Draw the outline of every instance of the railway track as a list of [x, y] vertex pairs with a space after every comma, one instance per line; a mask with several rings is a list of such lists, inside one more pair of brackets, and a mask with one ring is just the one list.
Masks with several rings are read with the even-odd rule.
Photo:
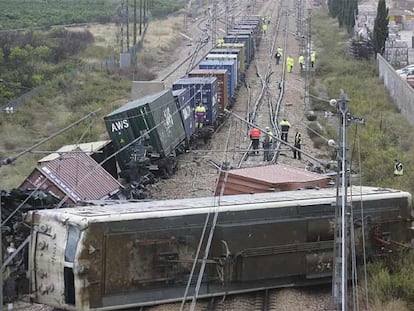
[[[184, 155], [180, 160], [178, 172], [171, 180], [159, 182], [154, 188], [155, 198], [188, 197], [208, 196], [213, 194], [217, 178], [217, 171], [224, 164], [228, 167], [249, 167], [266, 165], [271, 163], [263, 161], [263, 155], [255, 156], [250, 155], [250, 143], [247, 120], [263, 129], [267, 126], [271, 126], [275, 135], [275, 140], [279, 140], [279, 132], [278, 119], [286, 116], [292, 124], [292, 132], [294, 126], [300, 125], [301, 132], [305, 134], [306, 130], [304, 119], [305, 103], [304, 99], [306, 91], [303, 76], [296, 67], [294, 72], [287, 74], [285, 68], [285, 56], [292, 55], [296, 61], [299, 54], [301, 41], [297, 35], [299, 28], [303, 31], [311, 28], [303, 23], [307, 21], [297, 12], [302, 4], [292, 0], [286, 0], [281, 2], [271, 1], [263, 2], [258, 14], [270, 16], [271, 21], [266, 35], [262, 40], [256, 51], [255, 62], [251, 64], [246, 73], [245, 85], [240, 87], [232, 112], [241, 118], [229, 118], [216, 132], [211, 140], [199, 149]], [[275, 297], [280, 290], [270, 290], [252, 294], [238, 295], [233, 298], [229, 297], [216, 297], [207, 301], [198, 300], [195, 310], [289, 310], [276, 308]], [[303, 168], [305, 164], [300, 161], [291, 159], [291, 151], [290, 147], [280, 143], [275, 145], [274, 156], [272, 163], [287, 163]], [[284, 58], [277, 66], [274, 59], [275, 49], [279, 46], [283, 47], [284, 53]], [[166, 305], [147, 309], [154, 311], [180, 310], [179, 305]], [[164, 192], [164, 187], [168, 182], [177, 185], [173, 193]], [[179, 79], [181, 73], [177, 70], [170, 77], [176, 75]], [[302, 151], [310, 153], [309, 148], [305, 145]], [[301, 16], [301, 21], [296, 20], [296, 16]], [[307, 310], [304, 308], [292, 310]], [[191, 181], [187, 182], [188, 177]]]

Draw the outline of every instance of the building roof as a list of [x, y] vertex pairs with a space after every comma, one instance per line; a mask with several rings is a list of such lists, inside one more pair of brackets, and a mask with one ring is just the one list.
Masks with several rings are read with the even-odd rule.
[[89, 155], [96, 152], [107, 145], [112, 141], [109, 140], [105, 140], [101, 141], [93, 142], [78, 144], [66, 145], [60, 148], [55, 152], [48, 155], [39, 160], [38, 159], [38, 163], [46, 162], [57, 159], [62, 155], [70, 151], [74, 151], [77, 147], [81, 149], [80, 150]]
[[326, 175], [314, 173], [286, 165], [282, 164], [276, 164], [272, 165], [248, 168], [230, 170], [226, 172], [221, 173], [219, 182], [216, 189], [216, 195], [219, 195], [222, 190], [223, 181], [225, 177], [225, 173], [228, 173], [226, 179], [223, 191], [223, 195], [236, 194], [246, 194], [267, 192], [274, 191], [281, 191], [316, 188], [323, 188], [329, 183], [330, 177]]

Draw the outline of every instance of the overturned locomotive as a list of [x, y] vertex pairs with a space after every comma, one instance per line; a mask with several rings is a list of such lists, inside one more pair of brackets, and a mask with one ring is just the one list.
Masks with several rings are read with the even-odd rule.
[[[208, 297], [267, 288], [297, 285], [306, 285], [331, 282], [336, 189], [326, 188], [259, 194], [145, 202], [89, 202], [89, 206], [67, 209], [30, 211], [25, 219], [32, 229], [29, 253], [29, 270], [31, 293], [34, 301], [67, 310], [112, 310], [130, 307], [151, 305], [182, 300], [188, 282], [194, 282], [190, 275], [193, 263], [199, 271], [202, 259], [196, 256], [205, 223], [208, 231], [214, 225], [214, 234], [198, 297]], [[358, 239], [362, 234], [361, 224], [364, 223], [368, 254], [373, 257], [385, 247], [380, 241], [407, 241], [411, 240], [412, 220], [411, 194], [397, 190], [366, 187], [351, 187], [357, 253], [361, 256], [362, 246]], [[362, 204], [364, 211], [362, 220], [359, 208]], [[214, 212], [219, 216], [214, 224]], [[193, 295], [191, 289], [188, 298]]]

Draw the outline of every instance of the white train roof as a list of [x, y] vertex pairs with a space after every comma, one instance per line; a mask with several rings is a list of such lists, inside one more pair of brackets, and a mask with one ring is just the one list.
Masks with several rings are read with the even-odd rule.
[[[59, 219], [76, 223], [106, 222], [126, 220], [156, 218], [197, 214], [204, 214], [217, 211], [223, 212], [232, 211], [245, 211], [255, 209], [288, 207], [335, 203], [336, 199], [336, 188], [325, 188], [323, 189], [312, 189], [266, 193], [254, 194], [232, 195], [220, 197], [195, 198], [171, 200], [153, 201], [88, 201], [92, 205], [70, 208], [39, 210], [34, 212], [39, 215]], [[391, 189], [353, 186], [347, 189], [349, 200], [359, 201], [362, 194], [362, 201], [398, 198], [407, 198], [411, 203], [411, 195], [407, 192]]]

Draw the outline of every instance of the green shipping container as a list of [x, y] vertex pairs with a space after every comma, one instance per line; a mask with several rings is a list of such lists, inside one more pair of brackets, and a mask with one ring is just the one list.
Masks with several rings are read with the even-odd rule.
[[104, 118], [107, 130], [116, 150], [118, 150], [136, 140], [137, 142], [128, 147], [120, 153], [117, 159], [122, 170], [126, 169], [126, 164], [131, 161], [133, 154], [133, 150], [138, 144], [145, 145], [150, 145], [153, 147], [149, 150], [151, 158], [163, 158], [174, 152], [177, 147], [182, 144], [185, 138], [184, 128], [171, 90], [164, 90], [164, 91], [156, 93], [128, 103], [109, 114]]

